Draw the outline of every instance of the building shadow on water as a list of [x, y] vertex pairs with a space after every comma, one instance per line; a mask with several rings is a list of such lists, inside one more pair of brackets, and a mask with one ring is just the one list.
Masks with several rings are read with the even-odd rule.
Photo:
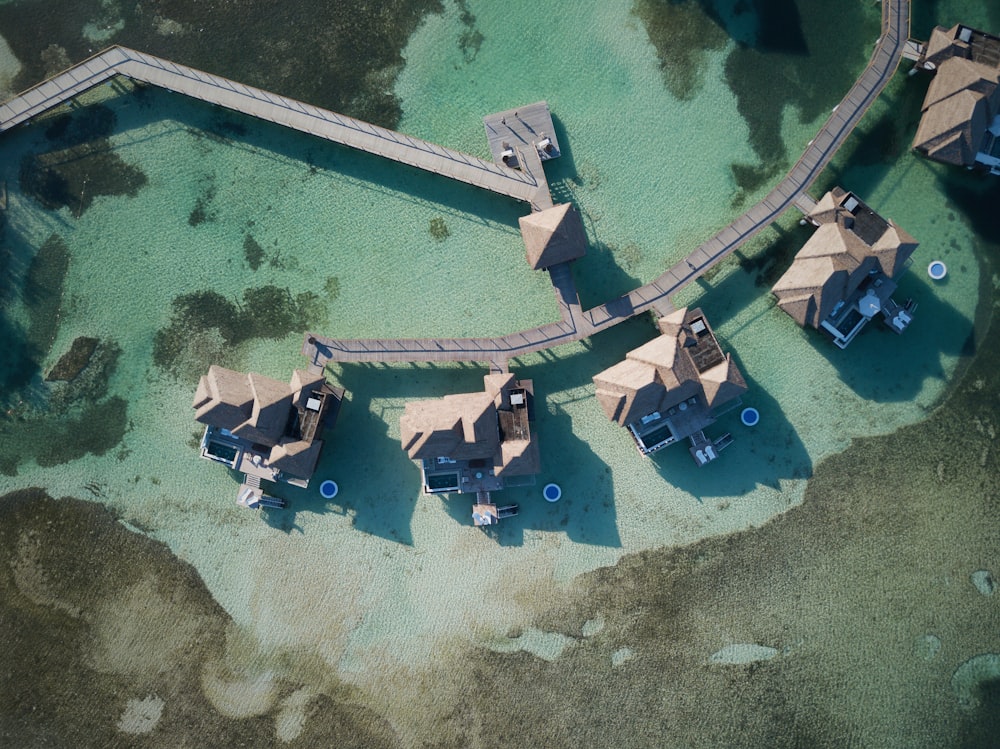
[[[783, 481], [811, 478], [813, 469], [812, 460], [793, 426], [785, 416], [780, 404], [740, 366], [749, 389], [742, 399], [742, 405], [723, 414], [705, 433], [710, 438], [717, 438], [728, 432], [734, 437], [733, 443], [722, 451], [716, 461], [698, 467], [688, 452], [688, 441], [671, 445], [650, 457], [665, 480], [702, 501], [707, 498], [724, 497], [738, 503], [738, 497], [764, 485], [780, 491]], [[755, 427], [746, 427], [741, 423], [740, 412], [747, 407], [758, 409], [760, 420]]]
[[323, 179], [338, 183], [349, 183], [352, 188], [364, 188], [375, 199], [389, 195], [395, 200], [407, 200], [422, 205], [433, 204], [435, 213], [460, 216], [465, 220], [504, 224], [517, 231], [517, 218], [530, 212], [527, 205], [518, 200], [497, 194], [385, 158], [342, 145], [283, 126], [157, 88], [139, 85], [136, 90], [115, 88], [115, 94], [100, 102], [115, 112], [117, 120], [114, 130], [118, 143], [135, 145], [133, 137], [146, 139], [160, 137], [164, 134], [144, 135], [149, 125], [168, 118], [189, 134], [195, 143], [206, 149], [221, 147], [242, 150], [256, 158], [301, 163], [303, 179]]
[[903, 402], [912, 400], [921, 392], [927, 379], [945, 380], [948, 375], [944, 368], [943, 357], [972, 357], [976, 351], [975, 328], [971, 321], [914, 279], [904, 276], [894, 297], [901, 303], [912, 297], [918, 304], [913, 321], [904, 333], [897, 335], [882, 322], [881, 315], [874, 318], [845, 351], [837, 348], [828, 338], [817, 331], [809, 329], [808, 340], [822, 349], [829, 361], [836, 367], [842, 381], [864, 399], [880, 402]]
[[[611, 473], [606, 463], [597, 456], [583, 437], [574, 430], [571, 416], [558, 407], [550, 408], [543, 401], [544, 393], [536, 401], [536, 420], [532, 426], [538, 432], [542, 469], [531, 486], [509, 487], [491, 498], [499, 505], [518, 504], [518, 515], [503, 520], [495, 526], [480, 529], [502, 546], [521, 546], [532, 532], [541, 532], [564, 535], [572, 543], [620, 548], [621, 540], [618, 532]], [[442, 499], [447, 512], [458, 524], [472, 526], [471, 507], [475, 497], [468, 495], [449, 495]], [[543, 498], [543, 487], [549, 483], [557, 483], [562, 491], [561, 500], [550, 503]], [[425, 496], [421, 501], [433, 500]]]
[[[520, 513], [491, 528], [474, 529], [471, 516], [474, 494], [422, 495], [419, 470], [402, 449], [397, 437], [390, 437], [407, 402], [481, 390], [487, 369], [474, 363], [393, 365], [375, 364], [341, 364], [332, 366], [332, 378], [348, 392], [337, 426], [329, 433], [320, 464], [309, 490], [282, 487], [274, 492], [290, 501], [287, 510], [267, 511], [267, 521], [287, 532], [301, 529], [294, 516], [299, 513], [338, 513], [347, 516], [356, 530], [412, 546], [411, 522], [417, 504], [439, 503], [457, 524], [489, 534], [501, 545], [520, 546], [532, 531], [561, 533], [575, 543], [620, 547], [610, 471], [581, 435], [575, 433], [571, 416], [557, 405], [551, 405], [547, 392], [588, 382], [591, 375], [590, 351], [564, 357], [550, 356], [523, 366], [513, 361], [511, 371], [520, 379], [534, 379], [535, 392], [533, 429], [539, 438], [542, 469], [532, 485], [508, 487], [492, 496], [497, 505], [517, 504]], [[325, 477], [339, 482], [338, 497], [326, 501], [319, 496], [319, 485]], [[559, 483], [564, 493], [557, 503], [545, 502], [541, 491], [547, 482]]]

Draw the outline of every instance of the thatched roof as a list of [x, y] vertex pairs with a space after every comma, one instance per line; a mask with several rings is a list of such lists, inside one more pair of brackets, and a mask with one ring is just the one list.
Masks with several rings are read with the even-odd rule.
[[292, 378], [292, 385], [255, 373], [245, 374], [212, 364], [208, 373], [200, 379], [193, 403], [196, 421], [224, 429], [250, 442], [270, 446], [277, 444], [284, 434], [297, 398], [312, 391], [308, 385], [319, 387], [323, 380], [298, 370]]
[[919, 63], [923, 67], [929, 62], [938, 67], [947, 60], [953, 58], [967, 59], [992, 68], [1000, 68], [1000, 37], [959, 24], [947, 29], [940, 26], [933, 29]]
[[596, 398], [609, 419], [623, 425], [632, 423], [653, 412], [662, 412], [694, 396], [699, 396], [707, 407], [712, 408], [745, 392], [746, 386], [736, 366], [728, 355], [723, 355], [714, 336], [700, 309], [690, 310], [683, 308], [661, 318], [659, 325], [662, 335], [629, 352], [624, 360], [594, 376]]
[[993, 115], [989, 97], [981, 93], [969, 90], [962, 90], [927, 108], [920, 121], [914, 141], [913, 147], [938, 161], [955, 165], [970, 166], [974, 164], [976, 155], [982, 146]]
[[[511, 404], [511, 392], [524, 391], [529, 395], [532, 390], [531, 380], [518, 381], [509, 372], [484, 376], [484, 392], [447, 395], [439, 399], [408, 403], [400, 420], [401, 444], [412, 460], [447, 458], [457, 461], [488, 460], [495, 476], [531, 475], [539, 472], [540, 461], [537, 437], [526, 425], [528, 416], [527, 403]], [[502, 416], [507, 427], [518, 424], [516, 429], [501, 430]]]
[[268, 459], [268, 465], [290, 475], [307, 479], [311, 477], [315, 469], [323, 444], [321, 440], [308, 441], [283, 439], [280, 443], [272, 447]]
[[917, 246], [915, 239], [891, 221], [882, 218], [856, 197], [840, 188], [835, 188], [822, 197], [808, 217], [820, 225], [796, 256], [792, 264], [772, 288], [780, 307], [800, 324], [818, 327], [840, 301], [850, 296], [873, 269], [881, 270], [887, 277], [896, 278]]
[[486, 393], [449, 394], [440, 399], [408, 403], [400, 420], [401, 438], [402, 445], [411, 459], [430, 459], [445, 457], [460, 460], [492, 457], [499, 444], [499, 435], [495, 406], [492, 398]]
[[253, 394], [246, 375], [212, 364], [207, 375], [201, 376], [192, 405], [196, 410], [195, 419], [202, 423], [214, 425], [231, 430], [248, 419], [251, 415], [253, 404]]
[[526, 248], [527, 261], [533, 269], [543, 269], [553, 265], [582, 257], [586, 252], [586, 238], [581, 218], [571, 204], [565, 203], [519, 218], [519, 223]]
[[731, 356], [727, 354], [724, 361], [701, 373], [701, 380], [708, 406], [713, 408], [741, 396], [748, 389], [745, 380]]
[[[1000, 52], [1000, 40], [978, 32], [969, 32], [974, 35], [971, 45], [953, 38], [947, 45], [946, 35], [958, 34], [959, 26], [943, 34], [936, 30], [925, 56], [936, 64], [937, 70], [930, 84], [922, 106], [922, 117], [912, 146], [934, 160], [957, 165], [971, 166], [983, 145], [988, 127], [1000, 110], [1000, 70], [994, 59]], [[984, 51], [984, 46], [997, 49]]]
[[494, 463], [494, 475], [501, 476], [533, 475], [540, 472], [540, 454], [537, 435], [532, 433], [529, 440], [505, 440], [501, 443], [499, 456], [495, 456]]

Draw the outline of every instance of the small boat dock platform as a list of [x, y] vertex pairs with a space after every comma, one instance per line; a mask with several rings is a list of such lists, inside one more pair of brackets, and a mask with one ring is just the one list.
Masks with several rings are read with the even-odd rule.
[[260, 477], [252, 475], [245, 475], [244, 481], [240, 486], [236, 503], [249, 509], [257, 509], [264, 507], [275, 509], [284, 509], [288, 503], [283, 499], [263, 494], [260, 484]]
[[703, 431], [699, 431], [689, 437], [690, 446], [689, 451], [696, 464], [700, 467], [718, 458], [720, 452], [727, 447], [734, 441], [730, 433], [726, 433], [713, 441], [708, 439]]
[[485, 116], [483, 120], [489, 146], [494, 162], [519, 169], [517, 155], [518, 149], [534, 148], [542, 162], [561, 156], [561, 149], [557, 140], [549, 107], [546, 100]]
[[516, 516], [518, 512], [518, 505], [514, 504], [503, 506], [498, 506], [492, 502], [489, 492], [478, 492], [476, 502], [473, 506], [472, 511], [474, 526], [485, 526], [497, 524], [501, 519]]

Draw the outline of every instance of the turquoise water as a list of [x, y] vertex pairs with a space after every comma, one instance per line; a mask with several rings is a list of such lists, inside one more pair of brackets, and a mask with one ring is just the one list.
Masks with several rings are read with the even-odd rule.
[[[303, 362], [298, 353], [304, 326], [338, 337], [491, 335], [531, 327], [558, 317], [547, 276], [529, 271], [516, 223], [524, 205], [155, 90], [138, 94], [105, 86], [84, 98], [113, 111], [112, 153], [146, 175], [135, 196], [101, 195], [83, 211], [46, 209], [22, 191], [17, 174], [24, 155], [49, 150], [43, 120], [0, 139], [0, 175], [10, 194], [4, 239], [11, 276], [2, 307], [14, 330], [31, 327], [32, 311], [25, 285], [30, 257], [56, 232], [70, 251], [55, 336], [40, 368], [46, 373], [79, 335], [115, 342], [122, 351], [105, 395], [128, 401], [124, 439], [109, 450], [54, 465], [40, 451], [19, 455], [15, 474], [0, 476], [2, 492], [34, 486], [98, 501], [193, 565], [238, 629], [229, 665], [244, 678], [205, 687], [214, 706], [226, 715], [262, 714], [274, 706], [268, 684], [301, 679], [318, 690], [320, 682], [295, 670], [310, 659], [377, 698], [400, 725], [407, 722], [403, 683], [449, 648], [523, 649], [555, 659], [563, 642], [527, 628], [537, 602], [566, 595], [577, 575], [616, 563], [624, 555], [758, 526], [799, 503], [815, 465], [860, 437], [888, 434], [921, 420], [941, 401], [961, 361], [975, 350], [975, 320], [983, 280], [971, 248], [977, 237], [942, 197], [941, 171], [902, 149], [891, 167], [862, 159], [833, 165], [823, 179], [853, 189], [922, 242], [896, 297], [918, 300], [917, 319], [903, 337], [873, 325], [844, 353], [781, 313], [754, 271], [783, 242], [808, 237], [792, 214], [673, 301], [702, 307], [751, 385], [744, 401], [760, 410], [761, 424], [749, 430], [732, 411], [713, 428], [737, 438], [719, 462], [699, 471], [681, 446], [642, 460], [625, 432], [607, 421], [594, 400], [590, 377], [654, 334], [647, 318], [631, 321], [600, 337], [515, 361], [512, 370], [535, 381], [543, 468], [535, 487], [505, 492], [522, 510], [490, 537], [471, 528], [468, 500], [419, 496], [419, 472], [399, 447], [399, 418], [407, 401], [481, 388], [482, 369], [472, 366], [332, 366], [332, 375], [349, 393], [337, 428], [328, 438], [317, 476], [338, 481], [338, 498], [325, 502], [317, 489], [286, 491], [292, 509], [260, 516], [235, 507], [236, 478], [195, 456], [190, 403], [198, 373], [213, 359], [282, 379]], [[731, 165], [761, 162], [726, 76], [733, 40], [699, 56], [700, 83], [689, 98], [678, 99], [665, 84], [655, 47], [629, 3], [468, 3], [427, 17], [407, 43], [394, 89], [403, 110], [399, 130], [484, 156], [483, 114], [546, 98], [567, 155], [546, 167], [555, 194], [580, 206], [591, 245], [573, 269], [587, 306], [652, 279], [737, 215], [769, 182], [742, 193]], [[299, 322], [284, 335], [231, 343], [212, 331], [190, 330], [192, 341], [167, 369], [154, 363], [157, 332], [169, 324], [175, 298], [209, 289], [242, 306], [246, 290], [267, 286], [309, 297]], [[37, 375], [28, 387], [5, 394], [13, 417], [0, 434], [0, 448], [9, 455], [42, 423], [50, 393]], [[843, 92], [830, 90], [811, 118], [789, 105], [778, 116], [790, 163]], [[865, 123], [873, 122], [924, 81], [899, 75]], [[830, 58], [798, 58], [803, 86], [821, 75]], [[933, 258], [949, 264], [947, 281], [933, 283], [923, 270]], [[860, 73], [873, 36], [840, 63]], [[552, 480], [564, 489], [558, 504], [544, 503], [540, 488]], [[260, 249], [258, 269], [252, 269], [247, 237]], [[448, 236], [435, 239], [430, 226], [443, 218]]]

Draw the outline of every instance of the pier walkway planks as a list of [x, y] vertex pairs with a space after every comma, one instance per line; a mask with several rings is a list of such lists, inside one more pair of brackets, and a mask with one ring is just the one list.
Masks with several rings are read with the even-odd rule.
[[[466, 360], [488, 362], [496, 368], [506, 368], [508, 359], [585, 338], [650, 309], [670, 308], [670, 296], [705, 273], [794, 205], [803, 211], [814, 203], [806, 191], [852, 131], [894, 73], [905, 50], [909, 32], [910, 0], [883, 0], [882, 31], [868, 66], [790, 171], [766, 197], [653, 281], [619, 298], [582, 312], [568, 265], [549, 268], [562, 313], [561, 321], [497, 338], [436, 339], [376, 339], [338, 340], [307, 334], [302, 353], [310, 358], [312, 368], [322, 368], [328, 360], [401, 362]], [[0, 133], [117, 75], [158, 86], [508, 196], [530, 203], [535, 211], [553, 205], [538, 154], [526, 154], [524, 171], [518, 171], [396, 132], [123, 47], [112, 47], [0, 105]]]
[[[669, 308], [669, 297], [716, 265], [749, 239], [772, 224], [784, 211], [794, 206], [804, 211], [815, 204], [807, 191], [896, 71], [909, 35], [910, 0], [884, 0], [881, 36], [866, 68], [789, 172], [766, 197], [653, 281], [621, 297], [583, 312], [559, 300], [563, 313], [561, 322], [497, 338], [486, 339], [410, 340], [339, 340], [307, 335], [302, 351], [316, 367], [327, 361], [419, 361], [464, 360], [490, 362], [492, 366], [506, 366], [508, 359], [568, 342], [581, 340], [640, 313], [653, 309]], [[560, 290], [565, 284], [557, 284], [553, 267], [553, 283]]]
[[552, 205], [547, 183], [542, 169], [517, 170], [375, 125], [124, 47], [112, 47], [45, 81], [0, 105], [0, 132], [7, 130], [117, 75], [160, 87], [357, 149], [529, 203], [537, 210]]

